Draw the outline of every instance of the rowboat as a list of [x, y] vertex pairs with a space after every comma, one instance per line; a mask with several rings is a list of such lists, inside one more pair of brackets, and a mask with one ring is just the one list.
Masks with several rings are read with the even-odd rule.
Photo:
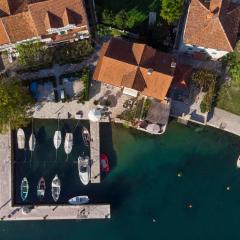
[[17, 132], [17, 137], [18, 149], [24, 149], [25, 147], [25, 134], [22, 128], [19, 128]]
[[41, 199], [43, 198], [45, 194], [46, 186], [44, 178], [42, 177], [39, 181], [37, 187], [37, 197]]
[[22, 180], [20, 190], [21, 198], [24, 202], [25, 201], [28, 195], [29, 187], [28, 181], [26, 177], [25, 176]]
[[78, 167], [79, 175], [81, 182], [85, 185], [87, 185], [89, 183], [90, 177], [90, 170], [89, 161], [89, 157], [85, 156], [87, 157], [84, 158], [80, 156], [79, 155], [78, 162]]
[[53, 178], [51, 186], [52, 188], [52, 196], [54, 201], [57, 202], [59, 198], [61, 190], [61, 183], [59, 177], [58, 179], [58, 175], [57, 175]]
[[62, 131], [55, 131], [54, 138], [54, 140], [53, 138], [55, 148], [58, 149], [60, 147], [62, 139], [61, 132]]
[[74, 197], [68, 200], [69, 204], [74, 205], [78, 205], [85, 204], [89, 202], [89, 200], [88, 196], [78, 196]]
[[30, 151], [34, 151], [36, 144], [36, 138], [34, 134], [32, 133], [29, 140], [29, 149]]
[[85, 127], [83, 127], [82, 131], [82, 135], [83, 141], [85, 145], [85, 146], [89, 146], [90, 142], [90, 135], [88, 129]]
[[72, 152], [73, 140], [73, 134], [71, 133], [66, 133], [65, 138], [64, 147], [66, 154], [70, 154], [71, 150]]

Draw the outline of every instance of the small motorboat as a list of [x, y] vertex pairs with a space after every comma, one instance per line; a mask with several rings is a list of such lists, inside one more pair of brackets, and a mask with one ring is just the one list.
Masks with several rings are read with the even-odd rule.
[[108, 173], [110, 171], [109, 160], [107, 155], [105, 154], [101, 154], [100, 157], [101, 168], [103, 172]]
[[59, 177], [58, 179], [58, 175], [57, 175], [53, 178], [51, 186], [52, 188], [52, 196], [54, 201], [57, 202], [59, 198], [61, 190], [61, 183]]
[[22, 180], [21, 185], [21, 190], [20, 188], [21, 194], [21, 198], [24, 202], [27, 198], [29, 190], [29, 186], [28, 181], [26, 177], [25, 176]]
[[53, 138], [55, 148], [58, 149], [60, 147], [62, 140], [61, 131], [55, 131], [54, 138], [54, 140]]
[[87, 156], [84, 158], [80, 156], [79, 155], [78, 162], [78, 167], [79, 175], [81, 182], [85, 185], [87, 185], [89, 183], [90, 177], [90, 170], [89, 161], [89, 157]]
[[78, 196], [74, 197], [68, 200], [69, 204], [74, 205], [78, 205], [85, 204], [89, 202], [89, 200], [88, 196]]
[[85, 127], [83, 127], [82, 131], [82, 135], [83, 141], [85, 146], [89, 146], [90, 142], [90, 134], [87, 128]]
[[71, 133], [66, 133], [65, 138], [64, 147], [66, 154], [70, 154], [71, 150], [72, 152], [73, 142], [73, 134]]
[[43, 198], [45, 194], [46, 186], [44, 178], [42, 177], [39, 181], [37, 187], [37, 197], [41, 199]]
[[32, 133], [29, 140], [29, 150], [33, 152], [35, 148], [36, 144], [36, 138], [34, 134]]
[[25, 147], [25, 134], [23, 129], [21, 128], [19, 128], [17, 132], [17, 137], [18, 149], [24, 149]]
[[237, 160], [237, 168], [240, 168], [240, 154]]

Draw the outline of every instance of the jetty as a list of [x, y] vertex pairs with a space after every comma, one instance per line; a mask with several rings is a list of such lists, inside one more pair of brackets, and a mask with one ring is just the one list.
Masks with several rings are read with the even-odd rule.
[[90, 146], [90, 151], [91, 169], [91, 183], [100, 183], [101, 179], [100, 178], [100, 137], [99, 122], [94, 122], [90, 121], [90, 133], [91, 137]]
[[67, 219], [71, 220], [86, 219], [103, 219], [111, 217], [110, 204], [90, 204], [75, 206], [66, 204], [64, 205], [56, 205], [58, 204], [50, 205], [14, 205], [14, 196], [12, 195], [16, 191], [13, 191], [14, 184], [13, 179], [13, 160], [12, 156], [13, 151], [11, 148], [12, 137], [10, 133], [5, 135], [0, 135], [0, 198], [0, 220], [4, 221], [29, 220], [56, 220]]

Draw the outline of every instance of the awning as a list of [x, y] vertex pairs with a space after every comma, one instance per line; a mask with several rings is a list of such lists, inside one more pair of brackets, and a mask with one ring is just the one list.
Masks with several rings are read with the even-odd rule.
[[99, 122], [101, 118], [101, 110], [99, 109], [93, 109], [89, 111], [88, 116], [89, 120], [93, 122]]
[[138, 91], [133, 89], [124, 87], [123, 92], [124, 94], [129, 95], [135, 97], [137, 97], [138, 93]]

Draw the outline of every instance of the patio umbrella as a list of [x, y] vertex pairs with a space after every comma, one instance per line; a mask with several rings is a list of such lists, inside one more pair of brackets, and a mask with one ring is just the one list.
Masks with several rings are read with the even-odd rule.
[[101, 118], [101, 110], [96, 108], [91, 110], [90, 110], [88, 114], [88, 117], [90, 121], [95, 122], [99, 122]]
[[161, 130], [159, 125], [155, 124], [149, 124], [146, 129], [147, 131], [153, 133], [157, 133], [161, 131], [159, 130]]

